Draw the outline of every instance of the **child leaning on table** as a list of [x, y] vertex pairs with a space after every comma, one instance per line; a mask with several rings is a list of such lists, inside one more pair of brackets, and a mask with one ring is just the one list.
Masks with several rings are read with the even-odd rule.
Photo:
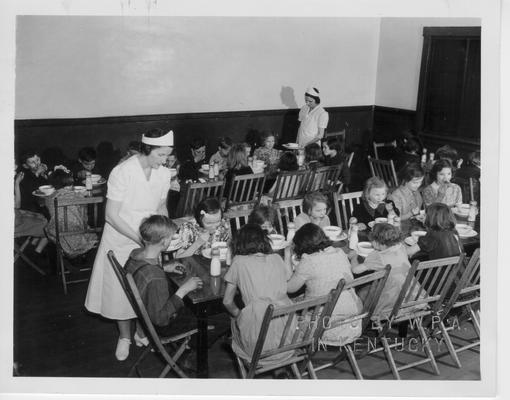
[[327, 197], [322, 192], [317, 191], [315, 192], [309, 193], [304, 196], [302, 208], [303, 212], [296, 217], [294, 222], [297, 231], [302, 226], [308, 223], [314, 223], [320, 227], [331, 226], [330, 220], [327, 214], [329, 210], [329, 205]]
[[[368, 271], [378, 271], [384, 269], [387, 264], [391, 265], [391, 270], [375, 310], [374, 315], [381, 319], [386, 319], [391, 311], [394, 304], [397, 299], [411, 267], [402, 239], [401, 234], [398, 228], [388, 223], [379, 223], [374, 225], [369, 237], [374, 250], [367, 255], [363, 263], [359, 263], [357, 254], [351, 254], [351, 266], [353, 274], [359, 274]], [[358, 296], [364, 301], [367, 297], [367, 286], [358, 292]]]
[[420, 165], [415, 163], [404, 165], [404, 167], [399, 173], [399, 177], [401, 181], [401, 185], [388, 196], [394, 203], [400, 214], [401, 220], [407, 220], [418, 215], [419, 215], [423, 202], [419, 189], [423, 182], [424, 178], [424, 172]]
[[[187, 316], [185, 312], [180, 312], [183, 307], [183, 302], [182, 298], [192, 291], [202, 286], [202, 280], [197, 277], [192, 277], [180, 286], [178, 290], [174, 293], [169, 286], [165, 272], [170, 272], [183, 274], [183, 267], [175, 261], [169, 264], [161, 265], [161, 252], [169, 247], [172, 236], [176, 231], [177, 227], [168, 217], [161, 215], [152, 215], [142, 221], [139, 230], [144, 246], [132, 251], [124, 267], [126, 271], [132, 275], [150, 319], [155, 326], [157, 331], [162, 335], [168, 336], [189, 330], [193, 328], [193, 318]], [[137, 346], [147, 345], [148, 341], [141, 328], [137, 323], [137, 331], [134, 336]]]

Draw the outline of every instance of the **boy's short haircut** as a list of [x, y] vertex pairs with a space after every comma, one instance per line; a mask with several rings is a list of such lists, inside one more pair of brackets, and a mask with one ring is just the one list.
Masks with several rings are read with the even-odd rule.
[[319, 191], [315, 191], [307, 194], [304, 196], [302, 206], [303, 212], [308, 215], [315, 204], [320, 203], [322, 203], [327, 204], [326, 205], [329, 210], [329, 203], [328, 199], [323, 193]]
[[95, 150], [91, 147], [83, 147], [79, 152], [78, 157], [81, 161], [88, 162], [95, 161], [97, 155]]
[[374, 225], [372, 231], [369, 235], [369, 239], [378, 243], [382, 245], [390, 247], [396, 245], [402, 241], [402, 237], [401, 233], [398, 228], [388, 223], [379, 223]]
[[172, 236], [177, 230], [177, 225], [167, 217], [163, 215], [152, 215], [152, 216], [145, 218], [142, 222], [139, 228], [139, 231], [143, 241], [146, 244], [157, 244], [162, 240]]
[[37, 155], [38, 156], [40, 157], [40, 154], [36, 151], [33, 149], [27, 149], [21, 153], [18, 160], [18, 164], [21, 165], [25, 164], [28, 159], [32, 158]]

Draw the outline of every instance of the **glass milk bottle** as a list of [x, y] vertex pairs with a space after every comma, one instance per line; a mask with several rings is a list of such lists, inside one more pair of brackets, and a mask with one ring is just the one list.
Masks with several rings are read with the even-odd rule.
[[219, 176], [219, 162], [215, 162], [214, 165], [214, 176], [217, 177]]
[[86, 173], [86, 177], [85, 182], [86, 190], [90, 191], [94, 188], [93, 187], [92, 181], [91, 174], [88, 170]]
[[470, 206], [468, 214], [468, 219], [467, 217], [468, 222], [475, 222], [476, 220], [476, 216], [478, 213], [477, 201], [471, 201], [470, 204]]
[[213, 276], [217, 276], [221, 275], [221, 268], [220, 253], [218, 248], [211, 249], [210, 275]]
[[214, 164], [214, 162], [210, 162], [209, 167], [208, 175], [209, 179], [214, 179], [215, 175]]
[[427, 150], [428, 149], [424, 148], [423, 149], [421, 160], [421, 163], [424, 164], [427, 162]]
[[288, 243], [291, 243], [296, 231], [295, 227], [295, 223], [291, 222], [289, 222], [287, 228], [288, 228], [287, 237], [286, 239]]
[[357, 220], [354, 216], [349, 219], [349, 232], [348, 236], [349, 242], [349, 248], [353, 250], [357, 250], [358, 242], [358, 229]]

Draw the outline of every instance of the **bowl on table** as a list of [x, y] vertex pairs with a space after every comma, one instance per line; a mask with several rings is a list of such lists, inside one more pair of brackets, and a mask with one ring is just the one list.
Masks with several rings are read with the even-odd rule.
[[467, 217], [469, 213], [470, 205], [465, 203], [463, 204], [458, 204], [454, 207], [452, 209], [453, 213], [459, 216]]
[[101, 180], [102, 176], [98, 174], [91, 174], [91, 180], [93, 184], [97, 184]]
[[87, 190], [85, 186], [74, 186], [73, 189], [73, 191], [80, 193], [88, 191]]
[[272, 243], [272, 247], [277, 248], [281, 247], [284, 244], [285, 238], [283, 235], [277, 234], [271, 234], [267, 236], [270, 238], [270, 239]]
[[359, 242], [357, 248], [358, 251], [357, 252], [359, 256], [365, 257], [373, 251], [375, 250], [370, 242]]
[[260, 173], [264, 171], [265, 166], [265, 162], [261, 160], [257, 160], [253, 161], [253, 168], [252, 168], [254, 173]]
[[43, 186], [39, 186], [38, 190], [45, 195], [49, 195], [55, 192], [55, 188], [51, 185], [41, 185]]
[[460, 237], [468, 237], [473, 233], [473, 229], [470, 225], [464, 224], [456, 224], [456, 226], [455, 227]]
[[376, 224], [379, 223], [387, 223], [388, 221], [388, 219], [383, 217], [377, 217], [379, 218], [375, 218], [375, 220], [374, 220]]
[[339, 236], [341, 234], [342, 230], [340, 227], [336, 226], [327, 226], [322, 228], [327, 237], [331, 240], [336, 240]]

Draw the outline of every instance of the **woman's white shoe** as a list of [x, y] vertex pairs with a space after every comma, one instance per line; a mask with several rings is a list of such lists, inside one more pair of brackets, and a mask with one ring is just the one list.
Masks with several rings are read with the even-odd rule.
[[131, 344], [131, 340], [126, 338], [119, 338], [115, 354], [116, 358], [120, 361], [123, 361], [127, 359], [129, 355], [129, 349]]
[[140, 337], [137, 332], [135, 332], [134, 337], [135, 343], [137, 347], [145, 347], [149, 345], [149, 341], [147, 337]]

